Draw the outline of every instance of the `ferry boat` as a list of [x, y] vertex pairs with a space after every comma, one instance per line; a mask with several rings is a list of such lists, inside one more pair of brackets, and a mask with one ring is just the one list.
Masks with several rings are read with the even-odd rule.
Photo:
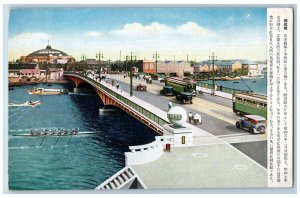
[[240, 80], [240, 77], [234, 77], [224, 76], [226, 77], [221, 77], [220, 80], [227, 81]]
[[36, 88], [34, 89], [30, 89], [28, 92], [29, 94], [34, 95], [58, 95], [66, 93], [63, 89], [48, 89], [40, 88]]
[[264, 77], [264, 75], [250, 75], [246, 76], [241, 76], [242, 79], [263, 79]]

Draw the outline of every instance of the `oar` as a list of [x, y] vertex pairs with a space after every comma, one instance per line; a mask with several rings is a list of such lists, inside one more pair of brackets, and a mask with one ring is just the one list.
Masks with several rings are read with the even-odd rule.
[[57, 143], [61, 135], [61, 132], [60, 134], [57, 139], [57, 140], [53, 146], [55, 146]]
[[72, 135], [72, 132], [67, 145], [69, 145], [70, 142], [73, 134]]
[[44, 141], [45, 137], [46, 137], [47, 133], [45, 133], [43, 138], [42, 141], [39, 146], [41, 146]]

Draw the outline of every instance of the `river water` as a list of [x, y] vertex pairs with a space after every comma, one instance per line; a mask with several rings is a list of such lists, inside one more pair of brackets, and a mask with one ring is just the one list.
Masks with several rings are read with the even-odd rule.
[[[41, 100], [42, 104], [38, 106], [34, 107], [9, 106], [8, 110], [9, 114], [8, 150], [9, 154], [9, 188], [12, 190], [40, 190], [63, 189], [93, 189], [125, 166], [124, 152], [128, 151], [128, 146], [138, 145], [152, 142], [157, 134], [130, 116], [122, 112], [116, 115], [99, 116], [98, 109], [103, 106], [98, 96], [94, 95], [82, 95], [70, 94], [50, 96], [42, 96], [28, 95], [27, 90], [34, 86], [24, 86], [22, 87], [17, 87], [13, 90], [9, 91], [9, 103], [20, 104], [30, 100]], [[12, 136], [17, 134], [28, 133], [30, 129], [49, 128], [64, 128], [69, 129], [77, 127], [82, 131], [97, 131], [97, 134], [81, 135], [73, 136], [70, 140], [70, 136], [60, 137], [46, 137], [43, 142], [43, 137], [24, 137]], [[72, 90], [72, 84], [56, 84], [50, 88], [62, 88]], [[43, 87], [43, 85], [39, 85], [36, 87]]]
[[[256, 93], [258, 93], [266, 95], [267, 93], [267, 73], [264, 73], [264, 78], [260, 79], [247, 79], [231, 81], [227, 81], [215, 80], [215, 84], [216, 84], [219, 86], [221, 86], [234, 89], [240, 90], [244, 90], [249, 91], [249, 88], [255, 92]], [[209, 81], [201, 81], [199, 82], [204, 82], [210, 84], [212, 84], [212, 80], [207, 80]]]

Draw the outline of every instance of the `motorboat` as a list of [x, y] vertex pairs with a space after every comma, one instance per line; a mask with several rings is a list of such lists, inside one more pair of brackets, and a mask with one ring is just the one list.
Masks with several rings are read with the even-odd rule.
[[35, 106], [41, 104], [40, 100], [36, 101], [28, 101], [24, 104], [31, 106]]
[[31, 89], [27, 92], [30, 94], [35, 95], [58, 95], [67, 93], [64, 91], [66, 90], [60, 89], [53, 89], [37, 88], [33, 88], [35, 89]]

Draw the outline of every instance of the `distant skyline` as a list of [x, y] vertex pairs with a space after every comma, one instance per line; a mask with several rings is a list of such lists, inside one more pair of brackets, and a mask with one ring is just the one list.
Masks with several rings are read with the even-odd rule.
[[131, 52], [139, 59], [151, 60], [156, 50], [160, 55], [159, 60], [173, 60], [175, 54], [176, 60], [186, 60], [188, 54], [189, 60], [204, 61], [214, 52], [221, 59], [237, 59], [266, 60], [267, 32], [266, 8], [203, 8], [199, 7], [191, 8], [98, 8], [37, 8], [11, 9], [9, 20], [9, 61], [18, 59], [23, 55], [27, 55], [32, 52], [46, 47], [48, 39], [52, 48], [62, 50], [79, 61], [83, 53], [88, 58], [96, 58], [96, 53], [100, 52], [104, 54], [103, 60], [120, 60], [120, 49], [122, 53], [122, 59]]

